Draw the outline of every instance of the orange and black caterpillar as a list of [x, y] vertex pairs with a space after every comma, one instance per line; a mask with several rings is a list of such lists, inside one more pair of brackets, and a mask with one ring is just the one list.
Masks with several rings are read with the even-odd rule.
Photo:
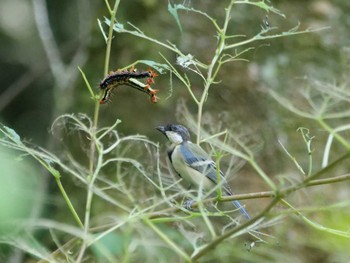
[[[118, 70], [114, 72], [112, 70], [100, 83], [99, 88], [104, 91], [103, 97], [101, 99], [99, 103], [104, 104], [109, 101], [113, 90], [120, 85], [124, 85], [129, 86], [138, 90], [146, 93], [150, 95], [152, 102], [157, 102], [157, 98], [156, 94], [157, 90], [152, 89], [150, 85], [154, 83], [154, 77], [158, 76], [155, 72], [151, 70], [139, 72], [132, 67], [130, 70]], [[146, 84], [137, 80], [139, 79], [145, 79], [147, 77]]]

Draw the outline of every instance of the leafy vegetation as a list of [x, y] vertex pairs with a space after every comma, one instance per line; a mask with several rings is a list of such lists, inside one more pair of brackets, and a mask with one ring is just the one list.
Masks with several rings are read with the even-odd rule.
[[[290, 81], [300, 83], [300, 89], [277, 88], [285, 82], [269, 78], [271, 71], [276, 71], [273, 65], [268, 65], [255, 77], [261, 80], [259, 98], [264, 97], [267, 121], [258, 124], [239, 115], [242, 109], [227, 101], [226, 95], [235, 90], [229, 69], [233, 65], [250, 64], [252, 73], [257, 68], [254, 59], [266, 45], [284, 39], [307, 38], [328, 30], [323, 26], [303, 28], [302, 22], [283, 30], [271, 24], [270, 20], [285, 19], [285, 15], [268, 1], [225, 1], [225, 7], [220, 6], [221, 16], [209, 9], [196, 9], [193, 2], [178, 4], [168, 2], [169, 20], [183, 39], [206, 39], [182, 49], [181, 44], [153, 35], [148, 25], [134, 26], [131, 17], [119, 15], [124, 2], [116, 0], [112, 5], [105, 0], [107, 14], [96, 23], [105, 42], [104, 77], [112, 69], [111, 62], [117, 55], [113, 49], [125, 37], [131, 37], [127, 48], [136, 50], [139, 44], [158, 51], [145, 59], [140, 58], [119, 68], [151, 67], [161, 75], [155, 85], [162, 97], [159, 105], [151, 105], [155, 116], [147, 122], [176, 121], [187, 126], [196, 136], [195, 142], [205, 147], [228, 176], [236, 195], [227, 197], [221, 196], [219, 188], [207, 193], [184, 188], [167, 163], [163, 146], [139, 129], [136, 135], [125, 135], [121, 126], [138, 121], [130, 114], [126, 118], [110, 120], [104, 107], [120, 107], [119, 105], [99, 105], [101, 94], [85, 67], [79, 67], [81, 79], [80, 94], [84, 85], [90, 97], [88, 105], [94, 104], [94, 112], [90, 116], [87, 112], [67, 114], [69, 104], [57, 107], [58, 115], [51, 127], [53, 147], [41, 147], [25, 140], [14, 130], [3, 123], [0, 128], [1, 149], [11, 165], [3, 162], [5, 176], [13, 174], [17, 179], [27, 175], [33, 178], [47, 174], [55, 180], [60, 208], [57, 213], [39, 213], [45, 195], [35, 178], [27, 191], [13, 197], [21, 212], [14, 213], [9, 206], [1, 206], [3, 213], [0, 242], [5, 245], [2, 254], [14, 257], [13, 251], [25, 252], [28, 260], [34, 258], [42, 262], [241, 262], [273, 262], [288, 261], [288, 250], [298, 245], [306, 250], [292, 257], [291, 262], [319, 262], [319, 256], [337, 262], [345, 262], [348, 255], [345, 249], [350, 237], [348, 229], [348, 190], [339, 183], [347, 184], [350, 177], [346, 163], [350, 155], [350, 144], [347, 138], [349, 112], [348, 107], [350, 95], [345, 76], [337, 83], [315, 80], [311, 77]], [[259, 10], [262, 18], [259, 24], [243, 33], [236, 29], [241, 7]], [[57, 88], [55, 99], [63, 95], [67, 83], [59, 84], [65, 66], [56, 59], [49, 61]], [[139, 93], [125, 93], [117, 88], [116, 97], [128, 102], [123, 107], [138, 108], [137, 116], [148, 103], [140, 104]], [[242, 219], [226, 202], [242, 199], [252, 216], [251, 220]], [[187, 31], [192, 19], [198, 24], [207, 25], [207, 32]], [[248, 101], [243, 109], [259, 116], [259, 108]], [[34, 1], [37, 16], [45, 15], [42, 1]], [[184, 209], [183, 202], [187, 196], [194, 200], [193, 210]], [[23, 189], [23, 181], [9, 183], [9, 189]], [[274, 134], [263, 137], [266, 124], [275, 128]], [[31, 200], [30, 206], [37, 207], [36, 213], [28, 210], [23, 199]], [[3, 200], [11, 199], [12, 193], [5, 190]], [[340, 189], [337, 197], [328, 188]], [[286, 79], [290, 77], [278, 72], [278, 78]], [[282, 129], [286, 123], [294, 128], [287, 130]], [[271, 155], [267, 146], [276, 145]], [[47, 39], [41, 39], [49, 50]], [[239, 187], [240, 183], [255, 185]], [[327, 252], [331, 243], [333, 253]], [[159, 27], [166, 33], [167, 27]], [[75, 78], [71, 72], [69, 78]], [[16, 164], [23, 162], [23, 167]]]

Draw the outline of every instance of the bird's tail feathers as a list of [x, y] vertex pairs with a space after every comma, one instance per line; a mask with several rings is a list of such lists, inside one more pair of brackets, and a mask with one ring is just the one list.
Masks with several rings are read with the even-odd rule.
[[250, 216], [245, 209], [241, 204], [240, 202], [235, 200], [236, 201], [233, 201], [234, 206], [249, 220], [252, 218]]

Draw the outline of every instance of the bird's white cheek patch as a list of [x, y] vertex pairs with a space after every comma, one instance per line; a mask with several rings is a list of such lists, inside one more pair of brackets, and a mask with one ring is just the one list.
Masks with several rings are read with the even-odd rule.
[[179, 144], [183, 142], [183, 139], [182, 138], [178, 133], [170, 131], [166, 131], [166, 135], [171, 142], [175, 144]]

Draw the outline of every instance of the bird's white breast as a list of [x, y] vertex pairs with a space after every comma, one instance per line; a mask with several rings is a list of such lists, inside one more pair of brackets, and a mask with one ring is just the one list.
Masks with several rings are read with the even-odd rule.
[[174, 150], [172, 154], [172, 163], [175, 170], [182, 177], [185, 182], [191, 185], [208, 191], [209, 190], [213, 188], [214, 184], [210, 179], [200, 172], [190, 167], [185, 161], [180, 151], [180, 146], [174, 148]]
[[172, 131], [166, 131], [166, 135], [171, 143], [175, 144], [176, 145], [181, 144], [183, 141], [183, 139], [180, 134], [177, 133]]

